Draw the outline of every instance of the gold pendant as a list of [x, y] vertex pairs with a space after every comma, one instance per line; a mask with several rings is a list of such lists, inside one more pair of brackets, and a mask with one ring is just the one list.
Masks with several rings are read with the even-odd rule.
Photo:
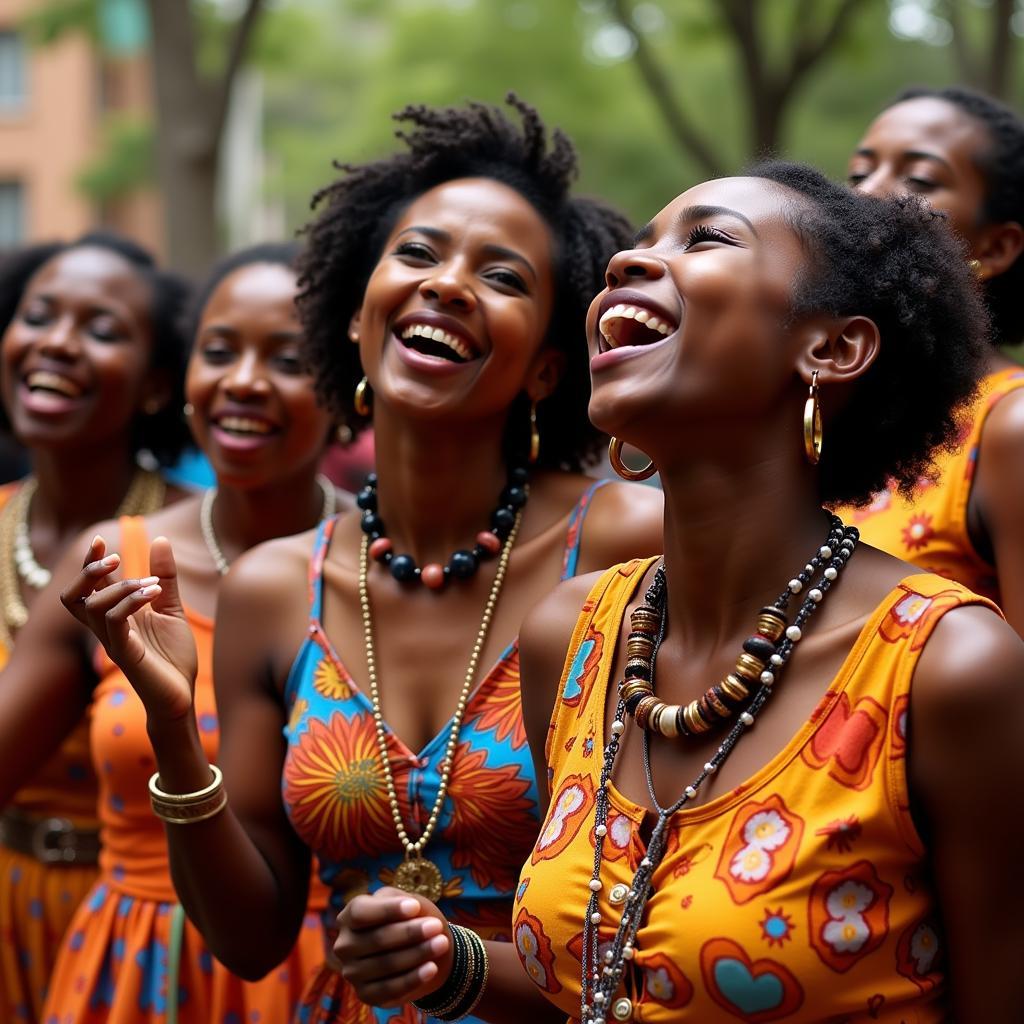
[[394, 875], [394, 885], [408, 892], [422, 896], [435, 903], [440, 899], [443, 891], [443, 876], [438, 866], [428, 859], [418, 856], [405, 859], [396, 869]]

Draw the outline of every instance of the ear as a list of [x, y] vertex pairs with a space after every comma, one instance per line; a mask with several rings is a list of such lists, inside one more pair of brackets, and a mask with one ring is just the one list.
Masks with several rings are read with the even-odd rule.
[[867, 317], [858, 316], [809, 324], [810, 337], [797, 359], [797, 370], [805, 383], [810, 384], [814, 371], [818, 373], [819, 384], [849, 384], [863, 375], [875, 361], [880, 349], [880, 336], [876, 324]]
[[532, 401], [537, 402], [549, 397], [556, 389], [565, 371], [567, 360], [565, 353], [547, 344], [538, 353], [531, 366], [524, 384], [524, 389]]
[[978, 277], [983, 280], [1002, 275], [1011, 267], [1024, 251], [1024, 229], [1019, 223], [1010, 221], [991, 225], [983, 229], [974, 247], [975, 257], [980, 263]]
[[349, 322], [348, 329], [348, 336], [350, 341], [355, 344], [358, 344], [360, 334], [361, 306], [353, 314]]

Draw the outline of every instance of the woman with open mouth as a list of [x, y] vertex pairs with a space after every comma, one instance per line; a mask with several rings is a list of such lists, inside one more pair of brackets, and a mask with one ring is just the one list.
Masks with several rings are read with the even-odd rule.
[[[78, 1024], [219, 1023], [223, 1021], [287, 1020], [307, 975], [323, 959], [318, 923], [312, 913], [300, 936], [267, 968], [278, 967], [263, 980], [251, 985], [213, 961], [199, 933], [186, 922], [173, 890], [164, 827], [152, 811], [146, 781], [154, 765], [143, 706], [116, 665], [96, 647], [95, 637], [63, 611], [55, 584], [26, 628], [1, 682], [10, 699], [0, 710], [0, 801], [61, 736], [52, 721], [44, 735], [33, 724], [41, 717], [77, 719], [88, 706], [92, 760], [99, 782], [100, 876], [69, 925], [51, 981], [43, 1018]], [[301, 328], [295, 311], [297, 246], [265, 244], [234, 255], [214, 270], [196, 302], [191, 332], [194, 342], [185, 382], [186, 412], [194, 438], [216, 471], [217, 487], [145, 517], [124, 517], [97, 525], [54, 573], [65, 580], [79, 570], [85, 547], [111, 571], [156, 584], [150, 573], [150, 542], [161, 536], [175, 545], [179, 561], [180, 622], [197, 672], [192, 701], [203, 751], [215, 760], [219, 738], [212, 679], [212, 639], [218, 600], [229, 565], [245, 550], [267, 539], [307, 529], [336, 510], [339, 496], [316, 468], [333, 429], [335, 418], [318, 404], [301, 352]], [[17, 744], [16, 736], [31, 732], [32, 744]], [[317, 892], [312, 900], [321, 910], [325, 895]]]
[[900, 495], [895, 487], [882, 488], [867, 507], [848, 513], [868, 542], [912, 563], [955, 580], [996, 602], [1017, 631], [1024, 636], [1024, 368], [997, 347], [1024, 343], [1024, 147], [1024, 119], [987, 95], [957, 87], [942, 89], [911, 89], [899, 97], [872, 122], [850, 158], [848, 180], [856, 190], [875, 195], [918, 195], [947, 218], [951, 228], [965, 241], [970, 266], [980, 281], [993, 323], [981, 389], [966, 417], [959, 447], [937, 460], [936, 472], [921, 480], [911, 495]]
[[[406, 152], [352, 168], [319, 196], [320, 214], [309, 231], [301, 305], [307, 355], [321, 394], [354, 431], [374, 422], [377, 468], [357, 497], [360, 509], [305, 535], [264, 546], [239, 562], [222, 597], [217, 633], [217, 686], [227, 699], [220, 771], [211, 769], [190, 704], [190, 659], [161, 643], [177, 599], [174, 563], [166, 546], [155, 546], [152, 565], [160, 583], [94, 591], [108, 570], [91, 561], [65, 591], [64, 601], [99, 632], [142, 696], [159, 769], [153, 795], [158, 808], [181, 807], [203, 821], [169, 827], [178, 894], [219, 958], [245, 975], [260, 975], [293, 943], [305, 903], [312, 847], [332, 894], [328, 923], [362, 891], [385, 892], [414, 910], [429, 898], [457, 923], [480, 964], [486, 949], [507, 948], [517, 872], [537, 836], [540, 794], [523, 728], [516, 637], [522, 619], [560, 579], [660, 548], [660, 493], [651, 489], [596, 481], [578, 472], [603, 443], [589, 422], [584, 315], [608, 257], [629, 233], [624, 218], [598, 203], [570, 196], [576, 158], [566, 137], [548, 133], [535, 110], [513, 99], [521, 126], [488, 105], [446, 110], [409, 108], [400, 115]], [[303, 999], [299, 1021], [376, 1022], [447, 1019], [443, 1005], [371, 1007], [357, 997], [360, 970], [324, 968]], [[408, 938], [427, 947], [450, 943], [439, 920]], [[426, 996], [437, 985], [433, 967], [407, 997]], [[465, 992], [452, 1011], [473, 1011]], [[594, 750], [583, 723], [579, 744]]]
[[[171, 465], [189, 436], [180, 411], [187, 345], [178, 324], [188, 292], [184, 282], [156, 268], [151, 256], [135, 244], [113, 235], [97, 232], [69, 244], [53, 243], [26, 248], [0, 265], [0, 417], [31, 457], [31, 475], [0, 490], [0, 664], [5, 664], [64, 550], [89, 524], [118, 513], [147, 514], [183, 496], [181, 491], [165, 486], [158, 467]], [[0, 1011], [0, 1020], [39, 1021], [46, 987], [66, 925], [96, 877], [99, 848], [96, 815], [97, 783], [89, 760], [87, 728], [80, 705], [48, 708], [14, 743], [18, 748], [39, 742], [38, 733], [53, 726], [68, 737], [9, 800], [0, 818]], [[0, 703], [10, 699], [5, 676], [0, 681]], [[147, 469], [138, 460], [146, 453]]]
[[864, 501], [889, 477], [910, 488], [927, 467], [933, 449], [956, 438], [956, 408], [971, 397], [984, 357], [986, 315], [976, 282], [953, 236], [923, 203], [859, 196], [805, 167], [778, 163], [693, 187], [664, 208], [612, 262], [588, 320], [595, 424], [649, 453], [665, 492], [665, 554], [568, 582], [535, 609], [521, 630], [524, 720], [539, 772], [551, 780], [545, 822], [521, 872], [512, 921], [513, 948], [489, 949], [489, 964], [441, 920], [439, 908], [386, 893], [359, 897], [342, 914], [336, 952], [364, 998], [385, 1004], [405, 998], [455, 999], [468, 988], [486, 1021], [801, 1022], [976, 1022], [1019, 1019], [1018, 952], [1024, 939], [1024, 901], [1011, 883], [1019, 861], [1014, 798], [1024, 777], [1024, 645], [989, 600], [860, 543], [858, 533], [822, 507]]

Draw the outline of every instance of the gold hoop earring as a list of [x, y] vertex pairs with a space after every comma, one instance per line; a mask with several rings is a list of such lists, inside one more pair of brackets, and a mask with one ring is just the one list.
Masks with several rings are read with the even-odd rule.
[[977, 258], [973, 258], [968, 261], [968, 264], [974, 275], [979, 280], [984, 280], [986, 275], [984, 267], [981, 261]]
[[818, 371], [813, 371], [811, 383], [809, 387], [808, 397], [805, 402], [803, 414], [803, 434], [805, 454], [808, 461], [811, 465], [817, 465], [821, 457], [823, 438], [822, 420], [818, 384]]
[[363, 376], [356, 387], [354, 395], [354, 409], [357, 414], [364, 417], [368, 417], [371, 411], [370, 404], [370, 399], [371, 395], [369, 383], [367, 377]]
[[530, 433], [529, 462], [531, 465], [536, 463], [539, 457], [541, 439], [536, 417], [537, 401], [532, 401], [530, 411]]
[[609, 462], [617, 475], [629, 481], [643, 481], [654, 475], [657, 471], [652, 460], [648, 465], [640, 470], [634, 470], [628, 467], [622, 460], [622, 454], [623, 441], [616, 437], [612, 437], [609, 444], [608, 453]]

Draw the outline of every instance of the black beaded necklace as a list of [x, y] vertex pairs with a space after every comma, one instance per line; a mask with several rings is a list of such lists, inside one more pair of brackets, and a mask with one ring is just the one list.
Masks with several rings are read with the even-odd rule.
[[498, 504], [491, 517], [491, 529], [479, 532], [472, 548], [455, 550], [445, 566], [433, 562], [420, 568], [410, 554], [394, 554], [392, 541], [386, 536], [386, 527], [378, 512], [377, 489], [377, 473], [369, 473], [357, 497], [357, 506], [363, 510], [360, 526], [369, 539], [369, 556], [389, 569], [392, 576], [401, 583], [421, 583], [433, 590], [441, 590], [451, 579], [468, 580], [476, 574], [482, 561], [495, 557], [500, 553], [516, 521], [517, 514], [525, 505], [529, 496], [528, 471], [523, 467], [514, 467], [509, 472], [507, 483], [499, 497]]

